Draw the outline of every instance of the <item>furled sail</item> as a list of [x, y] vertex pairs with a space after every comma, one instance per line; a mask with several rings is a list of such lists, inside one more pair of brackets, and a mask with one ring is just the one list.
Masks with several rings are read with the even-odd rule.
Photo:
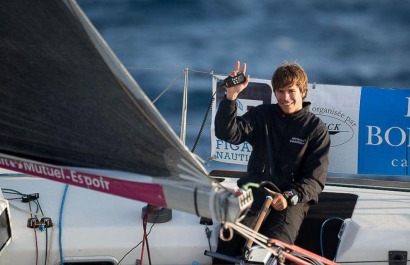
[[[75, 1], [47, 0], [42, 1], [15, 0], [3, 2], [0, 11], [0, 94], [0, 167], [27, 173], [115, 194], [211, 217], [215, 217], [210, 209], [209, 195], [219, 190], [207, 176], [207, 172], [177, 137], [91, 24]], [[240, 211], [237, 196], [229, 195], [236, 212]], [[178, 195], [192, 194], [192, 200], [178, 202]]]

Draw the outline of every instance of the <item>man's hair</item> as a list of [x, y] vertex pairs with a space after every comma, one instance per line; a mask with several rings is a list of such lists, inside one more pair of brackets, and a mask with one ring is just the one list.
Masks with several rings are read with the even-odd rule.
[[282, 62], [273, 74], [271, 82], [274, 91], [289, 86], [297, 85], [299, 88], [304, 100], [306, 98], [308, 90], [308, 78], [306, 73], [302, 67], [298, 63]]

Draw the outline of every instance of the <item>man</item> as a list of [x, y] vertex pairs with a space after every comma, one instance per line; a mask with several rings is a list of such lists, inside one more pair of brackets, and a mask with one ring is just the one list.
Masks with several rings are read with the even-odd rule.
[[[299, 64], [285, 62], [278, 67], [272, 77], [272, 87], [277, 100], [276, 104], [262, 105], [252, 108], [242, 116], [237, 116], [236, 98], [249, 84], [250, 78], [249, 74], [243, 83], [226, 88], [226, 95], [219, 105], [215, 120], [215, 134], [219, 138], [233, 144], [240, 144], [246, 141], [254, 147], [248, 163], [247, 176], [238, 180], [238, 187], [250, 182], [270, 181], [275, 184], [282, 192], [269, 192], [272, 197], [271, 210], [259, 231], [270, 238], [277, 239], [289, 244], [294, 243], [303, 220], [309, 208], [309, 203], [317, 203], [319, 193], [323, 190], [327, 174], [330, 139], [328, 131], [325, 125], [319, 118], [309, 111], [310, 102], [304, 102], [308, 91], [308, 79], [306, 73]], [[219, 241], [217, 252], [231, 256], [240, 256], [246, 239], [236, 235], [232, 241], [227, 242]], [[254, 201], [250, 212], [245, 219], [251, 219], [255, 212], [261, 209], [266, 196], [262, 190], [253, 189]], [[238, 60], [234, 71], [230, 73], [230, 77], [235, 77], [241, 68]], [[226, 264], [228, 263], [214, 258], [213, 264]], [[246, 75], [246, 63], [242, 67], [242, 73]]]

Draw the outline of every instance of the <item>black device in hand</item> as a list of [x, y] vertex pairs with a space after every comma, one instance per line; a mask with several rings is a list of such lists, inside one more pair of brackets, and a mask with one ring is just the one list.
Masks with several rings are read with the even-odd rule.
[[223, 83], [225, 87], [230, 87], [238, 85], [245, 82], [246, 80], [246, 78], [244, 74], [240, 72], [235, 76], [233, 78], [232, 76], [228, 76], [224, 81], [224, 83]]

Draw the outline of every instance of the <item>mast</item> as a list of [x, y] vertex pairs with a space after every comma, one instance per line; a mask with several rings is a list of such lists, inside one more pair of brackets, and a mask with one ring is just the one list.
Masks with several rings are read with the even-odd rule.
[[186, 136], [186, 125], [187, 127], [186, 121], [187, 117], [188, 101], [188, 76], [189, 70], [190, 69], [186, 68], [184, 70], [184, 82], [183, 93], [182, 110], [181, 125], [181, 129], [180, 138], [183, 144], [185, 144]]

